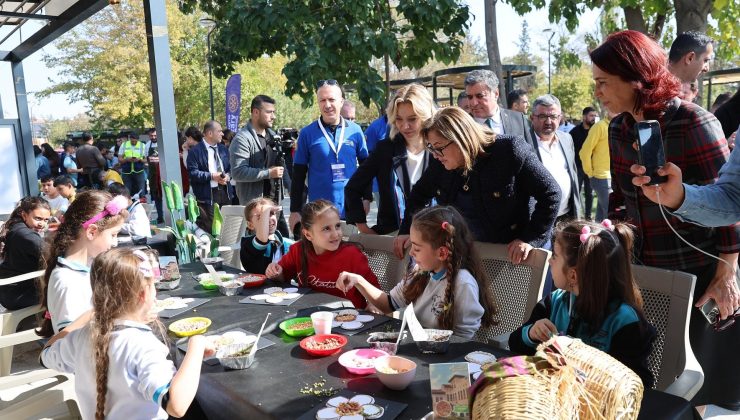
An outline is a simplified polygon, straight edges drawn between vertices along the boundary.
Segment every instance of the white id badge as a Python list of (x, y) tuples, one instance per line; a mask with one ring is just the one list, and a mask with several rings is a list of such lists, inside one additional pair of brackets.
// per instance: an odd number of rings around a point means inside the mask
[(332, 173), (332, 178), (333, 182), (337, 182), (346, 181), (347, 179), (345, 175), (345, 164), (333, 164), (331, 165)]

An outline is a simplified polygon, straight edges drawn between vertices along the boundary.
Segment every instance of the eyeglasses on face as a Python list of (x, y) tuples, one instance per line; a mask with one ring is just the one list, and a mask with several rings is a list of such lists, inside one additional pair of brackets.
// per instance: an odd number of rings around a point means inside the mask
[(553, 121), (557, 121), (560, 117), (560, 115), (558, 114), (536, 114), (538, 115), (533, 115), (540, 121), (545, 121), (549, 119)]
[(325, 85), (333, 86), (337, 86), (338, 85), (338, 81), (334, 79), (328, 79), (324, 80), (319, 80), (316, 85), (316, 89), (318, 90), (320, 88)]
[(427, 143), (426, 146), (427, 150), (434, 155), (439, 157), (443, 157), (444, 155), (443, 150), (450, 146), (450, 145), (454, 143), (452, 140), (445, 145), (440, 147), (434, 147), (431, 143)]

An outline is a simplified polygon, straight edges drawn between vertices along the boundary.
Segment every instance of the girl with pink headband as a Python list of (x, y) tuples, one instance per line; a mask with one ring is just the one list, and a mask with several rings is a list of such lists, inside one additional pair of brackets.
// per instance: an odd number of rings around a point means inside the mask
[(78, 194), (75, 200), (69, 207), (52, 241), (52, 245), (45, 259), (47, 265), (41, 283), (42, 299), (41, 303), (47, 310), (38, 332), (41, 336), (48, 337), (68, 326), (80, 317), (80, 324), (88, 321), (92, 304), (92, 290), (90, 284), (90, 268), (93, 258), (117, 244), (117, 235), (127, 215), (125, 198), (120, 196), (113, 197), (107, 192), (96, 190), (89, 190)]
[(621, 223), (615, 225), (607, 218), (598, 224), (582, 220), (575, 220), (557, 226), (553, 241), (553, 251), (550, 261), (555, 290), (536, 305), (529, 319), (523, 326), (511, 333), (509, 340), (510, 350), (520, 354), (534, 354), (536, 346), (554, 335), (562, 334), (581, 339), (585, 343), (608, 353), (640, 376), (646, 389), (653, 385), (653, 376), (648, 368), (647, 359), (651, 352), (655, 333), (654, 328), (646, 321), (642, 309), (642, 297), (631, 273), (631, 261), (634, 233), (629, 225)]

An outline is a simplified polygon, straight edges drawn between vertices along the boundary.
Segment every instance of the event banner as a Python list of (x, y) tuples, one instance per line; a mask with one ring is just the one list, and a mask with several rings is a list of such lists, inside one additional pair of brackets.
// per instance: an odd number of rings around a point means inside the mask
[(233, 74), (228, 80), (226, 86), (226, 128), (235, 132), (238, 131), (241, 107), (241, 74)]

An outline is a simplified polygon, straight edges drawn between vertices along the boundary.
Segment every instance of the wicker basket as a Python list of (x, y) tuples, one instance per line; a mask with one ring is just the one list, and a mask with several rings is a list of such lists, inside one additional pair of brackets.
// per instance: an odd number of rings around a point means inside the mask
[[(489, 380), (487, 384), (478, 388), (473, 397), (472, 412), (472, 420), (503, 419), (522, 419), (569, 420), (577, 418), (580, 398), (584, 388), (578, 381), (577, 374), (574, 369), (567, 366), (552, 366), (546, 369), (536, 368), (531, 364), (534, 373), (508, 376), (494, 380)], [(491, 370), (498, 364), (492, 364)]]
[(577, 368), (586, 375), (585, 385), (588, 398), (581, 397), (579, 419), (618, 419), (622, 420), (637, 419), (643, 395), (644, 388), (639, 376), (620, 362), (606, 353), (588, 345), (577, 339), (560, 336), (552, 339), (538, 346), (539, 351), (554, 349), (565, 357), (568, 364)]

